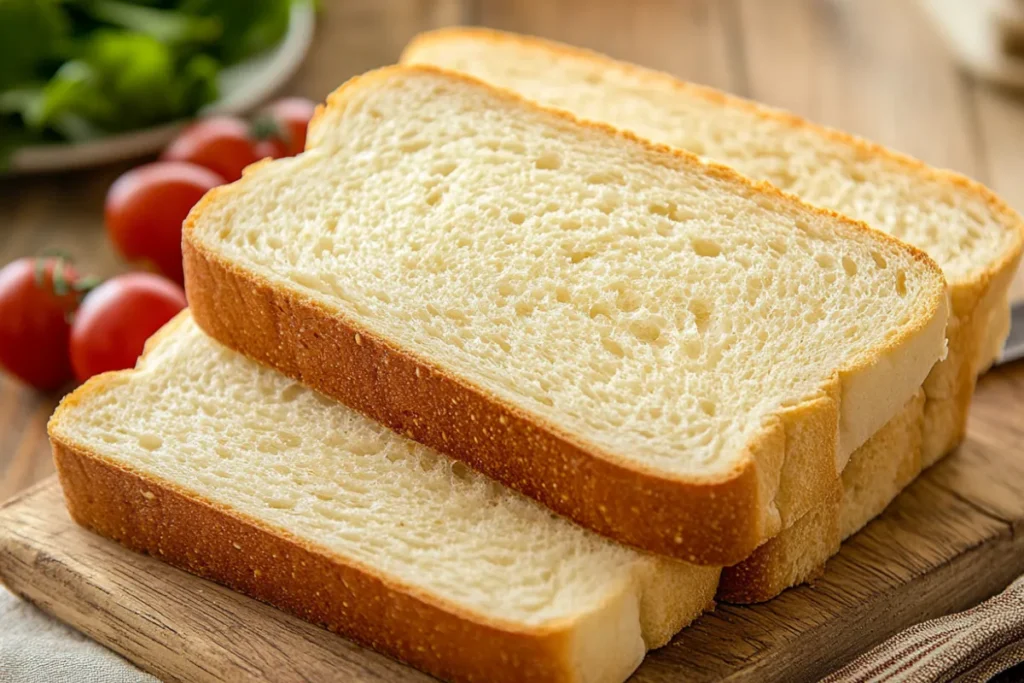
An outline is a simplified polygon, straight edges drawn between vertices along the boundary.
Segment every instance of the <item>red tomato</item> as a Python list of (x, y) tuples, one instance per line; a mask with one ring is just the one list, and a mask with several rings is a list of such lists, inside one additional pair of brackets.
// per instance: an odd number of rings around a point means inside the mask
[(81, 381), (99, 373), (133, 367), (144, 347), (146, 340), (187, 305), (184, 291), (176, 284), (160, 276), (147, 273), (129, 273), (106, 281), (90, 292), (85, 298), (72, 324), (70, 342), (70, 357), (75, 376)]
[(253, 145), (253, 149), (256, 155), (261, 159), (269, 157), (276, 159), (288, 156), (287, 150), (283, 142), (273, 136), (268, 138), (256, 140)]
[[(265, 108), (254, 124), (254, 137), (261, 139), (276, 139), (285, 152), (280, 156), (293, 156), (304, 151), (308, 124), (314, 114), (316, 105), (310, 100), (299, 97), (290, 97), (275, 101)], [(269, 131), (262, 130), (269, 125)]]
[(227, 181), (232, 182), (240, 178), (245, 167), (261, 158), (255, 153), (249, 127), (245, 121), (234, 117), (221, 116), (202, 119), (185, 129), (170, 145), (164, 152), (161, 159), (171, 161), (182, 161), (194, 163), (214, 171)]
[(68, 351), (70, 328), (68, 317), (75, 309), (78, 297), (71, 287), (78, 275), (65, 261), (53, 258), (43, 260), (23, 258), (9, 264), (0, 271), (0, 366), (26, 383), (40, 389), (54, 389), (72, 377)]
[(106, 195), (105, 218), (108, 235), (120, 253), (129, 261), (144, 261), (152, 264), (162, 273), (178, 283), (183, 282), (181, 243), (182, 224), (189, 211), (208, 190), (224, 183), (224, 178), (205, 168), (184, 162), (157, 162), (140, 166), (125, 173), (114, 182)]

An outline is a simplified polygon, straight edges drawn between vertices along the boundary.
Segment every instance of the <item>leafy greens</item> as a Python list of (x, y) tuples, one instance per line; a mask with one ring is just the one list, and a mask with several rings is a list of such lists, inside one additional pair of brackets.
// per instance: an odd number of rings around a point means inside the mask
[(217, 76), (221, 69), (279, 43), (287, 29), (291, 0), (0, 0), (0, 159), (17, 146), (42, 142), (76, 142), (191, 116), (218, 97)]

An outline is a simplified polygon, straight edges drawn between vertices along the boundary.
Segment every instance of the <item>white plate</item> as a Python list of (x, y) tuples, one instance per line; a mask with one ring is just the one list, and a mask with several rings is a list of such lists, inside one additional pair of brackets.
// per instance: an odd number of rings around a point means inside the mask
[[(252, 109), (284, 84), (295, 72), (305, 56), (311, 43), (315, 21), (315, 13), (312, 2), (295, 2), (292, 6), (288, 30), (282, 41), (275, 47), (245, 61), (224, 69), (218, 76), (220, 98), (200, 111), (200, 115), (213, 114), (239, 114)], [(164, 147), (189, 121), (178, 121), (83, 143), (38, 145), (19, 149), (14, 153), (7, 171), (15, 173), (33, 173), (81, 168), (150, 154)]]

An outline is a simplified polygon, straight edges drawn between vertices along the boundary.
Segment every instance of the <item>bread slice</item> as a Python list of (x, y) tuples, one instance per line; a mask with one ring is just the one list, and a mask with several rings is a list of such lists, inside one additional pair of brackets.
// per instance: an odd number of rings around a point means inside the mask
[(305, 154), (252, 168), (241, 181), (210, 192), (189, 216), (184, 231), (186, 286), (197, 323), (218, 340), (490, 475), (601, 534), (640, 548), (702, 564), (733, 564), (826, 497), (848, 455), (898, 412), (944, 349), (945, 285), (937, 266), (922, 253), (853, 221), (809, 207), (765, 185), (753, 185), (727, 169), (546, 109), (459, 75), (428, 68), (391, 67), (355, 79), (332, 95), (311, 126)]
[(275, 605), (445, 679), (487, 681), (622, 681), (637, 667), (647, 649), (663, 645), (677, 631), (711, 606), (719, 571), (632, 551), (576, 526), (530, 500), (212, 341), (183, 312), (151, 340), (136, 369), (95, 377), (64, 400), (48, 424), (58, 470), (71, 515), (79, 523), (121, 543)]
[(952, 303), (946, 359), (935, 367), (925, 383), (926, 394), (923, 465), (932, 464), (962, 440), (976, 376), (994, 361), (1009, 330), (1008, 289), (1024, 247), (1024, 221), (988, 189), (960, 175), (928, 167), (919, 161), (837, 131), (826, 129), (789, 114), (585, 50), (533, 38), (477, 28), (453, 28), (422, 34), (407, 46), (401, 61), (459, 70), (547, 105), (568, 110), (579, 117), (604, 122), (732, 167), (751, 178), (767, 181), (817, 206), (831, 209), (887, 232), (924, 250), (942, 267), (948, 281)]

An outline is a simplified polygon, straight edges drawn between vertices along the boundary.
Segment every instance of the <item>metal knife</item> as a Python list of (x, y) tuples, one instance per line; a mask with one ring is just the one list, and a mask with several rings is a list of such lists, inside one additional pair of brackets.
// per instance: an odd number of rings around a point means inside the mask
[(1018, 301), (1011, 307), (1011, 322), (1009, 335), (1005, 343), (1001, 354), (996, 363), (997, 365), (1024, 358), (1024, 301)]

